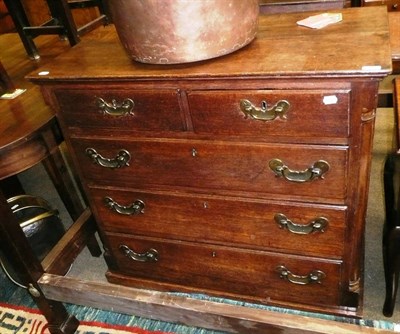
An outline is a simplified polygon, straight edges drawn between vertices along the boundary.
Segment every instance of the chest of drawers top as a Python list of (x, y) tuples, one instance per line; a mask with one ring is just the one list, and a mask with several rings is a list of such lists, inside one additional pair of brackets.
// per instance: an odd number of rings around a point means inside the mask
[[(386, 7), (350, 8), (341, 10), (344, 19), (340, 22), (320, 29), (311, 29), (297, 25), (296, 22), (316, 13), (297, 13), (259, 16), (259, 29), (256, 39), (246, 47), (227, 56), (196, 63), (176, 65), (151, 65), (134, 62), (126, 54), (112, 26), (97, 30), (68, 52), (58, 57), (55, 62), (30, 75), (29, 79), (39, 82), (117, 80), (130, 80), (207, 79), (242, 78), (252, 79), (274, 77), (280, 78), (325, 77), (356, 77), (382, 77), (391, 72), (391, 56), (388, 41), (389, 37)], [(45, 70), (48, 75), (40, 75)]]

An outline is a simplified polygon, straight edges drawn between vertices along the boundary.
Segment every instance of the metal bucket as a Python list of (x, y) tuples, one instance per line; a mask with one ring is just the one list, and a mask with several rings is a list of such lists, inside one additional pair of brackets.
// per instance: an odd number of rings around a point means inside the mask
[(250, 43), (255, 38), (258, 28), (259, 0), (253, 0), (120, 0), (111, 0), (109, 5), (115, 27), (122, 43), (130, 56), (138, 62), (158, 64), (171, 64), (193, 62), (221, 56), (235, 51)]
[(16, 217), (20, 225), (32, 248), (39, 260), (42, 260), (60, 239), (65, 231), (64, 227), (58, 215), (58, 211), (53, 209), (47, 201), (39, 197), (28, 195), (18, 195), (7, 200), (7, 201), (12, 211)]
[[(18, 195), (7, 200), (9, 206), (15, 216), (23, 231), (37, 258), (41, 261), (57, 243), (65, 233), (65, 229), (59, 216), (58, 211), (53, 209), (47, 201), (39, 197), (28, 195)], [(8, 277), (16, 284), (22, 286), (18, 277), (7, 260), (6, 254), (3, 254), (0, 248), (0, 263)]]

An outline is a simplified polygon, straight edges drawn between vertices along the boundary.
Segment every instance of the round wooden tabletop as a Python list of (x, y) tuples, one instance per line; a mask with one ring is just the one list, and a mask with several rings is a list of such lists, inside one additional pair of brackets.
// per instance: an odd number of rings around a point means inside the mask
[(64, 51), (70, 47), (68, 42), (62, 41), (56, 36), (41, 36), (35, 41), (41, 49), (42, 56), (40, 60), (33, 60), (29, 59), (17, 34), (0, 34), (0, 58), (3, 66), (16, 88), (26, 90), (25, 92), (13, 99), (0, 99), (0, 179), (16, 174), (36, 164), (46, 157), (51, 149), (59, 143), (61, 136), (58, 130), (54, 112), (45, 103), (39, 88), (25, 79), (26, 75)]

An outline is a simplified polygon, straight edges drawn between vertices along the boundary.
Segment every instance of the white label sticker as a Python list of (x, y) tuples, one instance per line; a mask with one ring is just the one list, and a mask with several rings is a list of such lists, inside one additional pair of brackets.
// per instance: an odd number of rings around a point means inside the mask
[(38, 75), (43, 76), (45, 76), (49, 74), (51, 72), (47, 71), (42, 71), (38, 73)]
[(362, 70), (365, 71), (379, 71), (383, 68), (379, 65), (364, 65), (366, 66), (362, 66)]
[(328, 96), (324, 96), (323, 99), (323, 103), (326, 105), (336, 104), (338, 101), (338, 99), (336, 95), (330, 95)]

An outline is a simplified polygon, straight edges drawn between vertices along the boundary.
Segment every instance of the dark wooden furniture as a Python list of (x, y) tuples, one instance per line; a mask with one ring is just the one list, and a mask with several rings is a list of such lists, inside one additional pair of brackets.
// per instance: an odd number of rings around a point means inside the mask
[(400, 74), (400, 12), (398, 11), (392, 11), (388, 13), (389, 22), (390, 36), (390, 41), (392, 53), (393, 70), (392, 74)]
[(379, 107), (393, 107), (393, 80), (400, 72), (400, 12), (396, 11), (391, 11), (388, 13), (389, 25), (389, 32), (392, 57), (392, 74), (385, 79), (380, 86), (379, 93)]
[(361, 6), (381, 6), (385, 5), (389, 13), (389, 27), (390, 31), (392, 52), (393, 66), (393, 74), (397, 74), (400, 73), (400, 20), (399, 6), (400, 2), (399, 0), (361, 0)]
[(260, 13), (263, 14), (284, 13), (295, 12), (303, 12), (319, 10), (326, 10), (339, 9), (351, 6), (351, 2), (347, 0), (260, 0)]
[(0, 0), (0, 33), (6, 33), (13, 32), (14, 30), (14, 25), (10, 15), (9, 16), (8, 9), (5, 7), (4, 0)]
[(395, 121), (395, 149), (393, 153), (389, 154), (386, 160), (384, 168), (384, 183), (385, 205), (385, 220), (383, 234), (383, 256), (385, 273), (386, 293), (383, 310), (383, 314), (388, 317), (392, 316), (394, 310), (398, 288), (398, 284), (400, 269), (400, 253), (399, 249), (400, 241), (400, 220), (399, 213), (400, 205), (399, 198), (400, 181), (399, 177), (400, 173), (400, 137), (399, 116), (400, 96), (400, 79), (394, 79), (394, 99)]
[[(33, 39), (39, 35), (54, 34), (67, 37), (70, 44), (72, 46), (78, 43), (81, 35), (90, 31), (102, 24), (107, 24), (109, 17), (107, 8), (104, 0), (46, 0), (47, 5), (50, 13), (50, 20), (39, 25), (33, 25), (30, 21), (25, 9), (23, 2), (20, 0), (2, 0), (4, 1), (13, 20), (14, 24), (29, 57), (37, 60), (40, 56)], [(88, 7), (96, 7), (99, 11), (99, 16), (83, 26), (77, 27), (71, 10), (75, 8), (85, 8)]]
[[(314, 311), (355, 316), (362, 314), (364, 225), (368, 191), (372, 138), (379, 81), (391, 71), (391, 62), (386, 7), (344, 9), (341, 23), (318, 30), (297, 26), (296, 22), (304, 17), (304, 13), (260, 17), (259, 35), (249, 46), (228, 56), (194, 64), (170, 66), (153, 66), (134, 63), (126, 55), (114, 34), (79, 45), (47, 67), (48, 76), (33, 74), (29, 78), (41, 86), (46, 98), (56, 111), (99, 228), (109, 269), (106, 276), (112, 283), (162, 290), (198, 292)], [(50, 285), (51, 276), (40, 281), (51, 298), (69, 298)]]
[(399, 0), (361, 0), (361, 6), (375, 6), (384, 5), (386, 6), (388, 11), (398, 11), (400, 2)]
[(0, 60), (0, 96), (1, 96), (6, 93), (10, 93), (16, 90), (13, 82), (7, 72)]
[[(16, 35), (9, 34), (0, 36), (2, 44), (11, 46), (1, 52), (2, 63), (0, 80), (5, 83), (3, 91), (11, 92), (16, 88), (25, 88), (26, 92), (13, 99), (0, 99), (0, 174), (1, 186), (7, 180), (38, 163), (42, 162), (60, 195), (72, 219), (76, 222), (74, 226), (68, 230), (63, 238), (41, 263), (36, 258), (20, 227), (16, 217), (12, 214), (2, 190), (0, 190), (0, 233), (1, 247), (10, 264), (19, 275), (22, 284), (27, 287), (33, 298), (49, 320), (52, 333), (59, 333), (53, 328), (63, 328), (70, 331), (78, 326), (77, 320), (72, 316), (68, 315), (62, 303), (47, 300), (43, 295), (37, 283), (38, 278), (45, 272), (62, 275), (68, 270), (71, 264), (84, 246), (88, 245), (93, 255), (99, 256), (101, 251), (94, 237), (95, 227), (91, 217), (90, 210), (86, 209), (80, 198), (59, 147), (63, 139), (54, 113), (45, 103), (39, 88), (23, 81), (24, 76), (35, 68), (34, 63), (21, 61), (21, 52), (14, 47), (19, 44)], [(14, 189), (6, 189), (7, 192)]]

